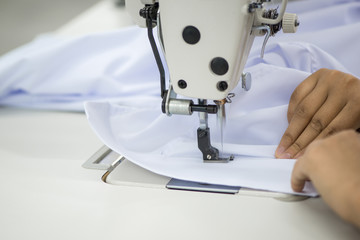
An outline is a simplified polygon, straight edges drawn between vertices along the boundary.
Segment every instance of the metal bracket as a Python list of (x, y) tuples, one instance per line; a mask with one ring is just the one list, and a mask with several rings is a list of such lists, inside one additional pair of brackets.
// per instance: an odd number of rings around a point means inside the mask
[(124, 158), (123, 156), (111, 150), (111, 149), (104, 145), (103, 147), (102, 147), (89, 158), (82, 166), (83, 167), (89, 169), (112, 171), (117, 165), (121, 163), (121, 161), (125, 159)]
[(271, 34), (271, 28), (267, 25), (263, 25), (261, 26), (257, 26), (252, 28), (252, 31), (264, 31), (266, 32), (265, 35), (264, 41), (262, 47), (261, 54), (261, 58), (265, 57), (264, 56), (265, 48), (269, 38), (270, 38)]

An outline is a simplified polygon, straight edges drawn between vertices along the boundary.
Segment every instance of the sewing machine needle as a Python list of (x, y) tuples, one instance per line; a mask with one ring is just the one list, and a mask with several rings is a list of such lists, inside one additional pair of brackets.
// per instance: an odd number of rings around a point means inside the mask
[(225, 105), (225, 101), (221, 100), (222, 101), (215, 101), (218, 107), (217, 117), (217, 121), (218, 129), (220, 129), (220, 134), (221, 140), (220, 138), (221, 144), (221, 148), (220, 155), (223, 155), (224, 147), (223, 148), (224, 138), (224, 130), (226, 123), (226, 116)]

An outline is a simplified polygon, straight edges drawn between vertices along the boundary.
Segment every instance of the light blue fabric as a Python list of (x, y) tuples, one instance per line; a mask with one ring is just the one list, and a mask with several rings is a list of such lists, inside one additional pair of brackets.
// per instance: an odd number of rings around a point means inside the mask
[[(160, 90), (157, 78), (156, 66), (150, 49), (145, 30), (134, 27), (119, 31), (91, 35), (69, 39), (62, 39), (55, 36), (44, 36), (27, 45), (4, 56), (0, 61), (0, 103), (6, 105), (13, 105), (25, 107), (72, 110), (83, 110), (83, 102), (87, 100), (127, 97), (134, 92), (146, 90), (148, 94), (159, 94)], [(148, 82), (141, 81), (145, 78), (151, 80)]]
[[(291, 2), (288, 6), (287, 11), (298, 13), (300, 21), (300, 25), (296, 34), (285, 34), (281, 32), (274, 37), (269, 39), (269, 44), (281, 42), (304, 42), (312, 44), (323, 50), (345, 66), (346, 70), (340, 69), (359, 77), (360, 73), (359, 63), (360, 45), (358, 41), (360, 37), (360, 0), (323, 0), (315, 1), (308, 0), (304, 1), (299, 1)], [(322, 67), (322, 58), (314, 65), (314, 71)], [(261, 39), (257, 39), (253, 47), (260, 46)], [(260, 50), (253, 49), (252, 54)]]
[[(30, 43), (5, 55), (0, 58), (0, 104), (24, 107), (83, 111), (83, 101), (105, 99), (125, 101), (132, 97), (139, 95), (159, 96), (159, 82), (157, 68), (147, 38), (145, 29), (134, 27), (113, 32), (109, 32), (73, 38), (62, 38), (50, 35), (42, 36)], [(322, 0), (313, 1), (309, 0), (289, 2), (287, 11), (297, 13), (301, 22), (298, 32), (294, 34), (286, 34), (278, 33), (275, 38), (269, 40), (264, 60), (259, 58), (262, 41), (261, 37), (256, 39), (247, 64), (247, 68), (262, 63), (301, 70), (311, 73), (323, 67), (333, 67), (329, 60), (337, 62), (336, 67), (340, 70), (360, 76), (359, 60), (360, 48), (358, 41), (360, 37), (360, 1)], [(300, 61), (291, 61), (291, 65), (287, 59), (295, 56), (300, 53), (310, 55)], [(310, 57), (320, 50), (325, 50), (324, 59)], [(309, 65), (311, 59), (311, 68), (303, 69)]]

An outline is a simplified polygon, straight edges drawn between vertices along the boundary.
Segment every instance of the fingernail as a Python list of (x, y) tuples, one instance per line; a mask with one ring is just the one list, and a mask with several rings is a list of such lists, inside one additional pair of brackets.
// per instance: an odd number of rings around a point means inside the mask
[(285, 149), (285, 147), (281, 146), (280, 146), (276, 149), (275, 154), (275, 156), (278, 158), (284, 153)]
[(284, 153), (282, 154), (281, 154), (279, 158), (284, 159), (291, 159), (291, 154), (289, 153)]

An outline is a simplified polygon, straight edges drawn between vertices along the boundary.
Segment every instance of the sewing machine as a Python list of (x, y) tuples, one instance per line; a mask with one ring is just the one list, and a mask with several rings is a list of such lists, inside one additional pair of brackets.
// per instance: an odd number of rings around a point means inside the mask
[[(148, 29), (148, 37), (159, 69), (162, 103), (162, 112), (169, 116), (173, 114), (190, 115), (194, 112), (199, 112), (200, 126), (197, 131), (198, 147), (202, 153), (204, 162), (226, 162), (233, 160), (233, 156), (223, 157), (219, 154), (219, 150), (211, 145), (210, 131), (208, 123), (208, 114), (217, 114), (221, 129), (226, 121), (225, 104), (230, 102), (234, 94), (230, 92), (241, 82), (243, 89), (247, 91), (251, 89), (251, 73), (242, 73), (255, 36), (265, 36), (261, 53), (263, 57), (265, 46), (270, 36), (274, 36), (282, 28), (284, 32), (294, 33), (299, 25), (296, 14), (285, 13), (287, 0), (282, 1), (280, 8), (265, 8), (272, 0), (231, 0), (221, 1), (213, 0), (205, 1), (184, 0), (180, 1), (172, 0), (128, 0), (126, 3), (129, 11), (137, 24)], [(169, 70), (168, 84), (165, 77), (164, 58)], [(157, 25), (158, 44), (154, 37), (153, 29)], [(162, 58), (158, 48), (161, 48), (164, 57)], [(213, 100), (215, 104), (208, 104), (208, 100)], [(198, 103), (194, 103), (193, 99), (197, 99)]]
[[(297, 198), (284, 194), (244, 189), (209, 190), (209, 186), (198, 184), (198, 188), (174, 181), (170, 184), (170, 178), (154, 174), (128, 161), (104, 146), (88, 125), (87, 119), (83, 114), (59, 111), (38, 111), (14, 108), (2, 108), (0, 112), (1, 149), (0, 187), (2, 191), (0, 209), (1, 239), (84, 239), (88, 240), (103, 239), (240, 239), (359, 239), (360, 232), (342, 220), (319, 198)], [(57, 31), (57, 34), (64, 36), (90, 33), (107, 30), (114, 30), (134, 24), (123, 9), (114, 9), (111, 0), (101, 2)], [(90, 159), (93, 165), (98, 165), (98, 170), (91, 171), (80, 167), (83, 161), (100, 148)], [(207, 193), (202, 192), (199, 188), (208, 189)]]

